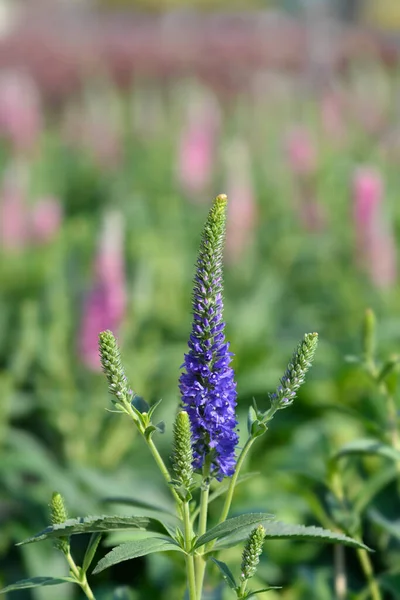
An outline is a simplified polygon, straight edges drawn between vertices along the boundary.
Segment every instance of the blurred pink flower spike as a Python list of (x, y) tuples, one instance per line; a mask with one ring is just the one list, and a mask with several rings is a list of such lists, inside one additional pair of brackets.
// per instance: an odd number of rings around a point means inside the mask
[(255, 225), (257, 218), (257, 209), (251, 175), (251, 164), (249, 150), (245, 143), (240, 140), (235, 140), (228, 145), (225, 156), (227, 177), (225, 189), (228, 197), (228, 212), (226, 246), (226, 258), (228, 262), (235, 263), (239, 261), (250, 241)]
[(209, 184), (212, 179), (217, 137), (219, 132), (220, 122), (220, 110), (213, 95), (203, 95), (194, 103), (189, 105), (189, 110), (180, 141), (178, 154), (177, 177), (180, 185), (186, 194), (192, 197), (199, 197)]
[(101, 331), (109, 329), (117, 335), (126, 311), (127, 296), (126, 291), (125, 266), (123, 251), (124, 243), (122, 215), (117, 211), (106, 213), (103, 230), (94, 266), (92, 287), (89, 291), (84, 303), (81, 329), (79, 343), (79, 353), (85, 365), (91, 370), (100, 371), (101, 367), (98, 350), (98, 336)]
[(333, 91), (328, 91), (322, 95), (320, 106), (320, 111), (322, 127), (324, 132), (330, 140), (341, 143), (345, 141), (346, 135), (346, 130), (343, 112), (343, 102), (339, 95)]
[(287, 135), (285, 144), (287, 160), (291, 171), (296, 175), (306, 176), (315, 173), (317, 166), (317, 153), (314, 141), (311, 134), (307, 128), (298, 126), (291, 130)]
[(40, 244), (44, 244), (53, 240), (57, 235), (60, 229), (62, 221), (62, 207), (60, 201), (54, 197), (46, 197), (48, 198), (43, 198), (36, 202), (31, 211), (30, 233), (33, 241)]
[(354, 218), (356, 242), (356, 256), (358, 264), (368, 272), (373, 283), (378, 287), (384, 288), (393, 285), (396, 279), (396, 250), (393, 235), (383, 217), (384, 182), (379, 171), (371, 167), (360, 167), (354, 173), (352, 185), (354, 208)]
[(13, 70), (3, 71), (0, 75), (0, 136), (8, 140), (12, 145), (16, 152), (22, 152), (31, 150), (36, 143), (42, 129), (42, 113), (39, 92), (35, 82), (26, 74), (23, 71)]
[(27, 174), (23, 165), (16, 161), (10, 165), (7, 169), (0, 188), (0, 245), (4, 250), (16, 253), (21, 251), (25, 248), (29, 241), (29, 220), (28, 209), (26, 205), (26, 178)]

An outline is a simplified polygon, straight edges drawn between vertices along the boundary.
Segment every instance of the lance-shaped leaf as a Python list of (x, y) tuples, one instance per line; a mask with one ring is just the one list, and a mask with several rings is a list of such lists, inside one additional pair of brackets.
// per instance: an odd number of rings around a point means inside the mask
[[(318, 527), (292, 524), (288, 524), (277, 521), (272, 522), (266, 521), (263, 525), (265, 529), (265, 539), (287, 539), (302, 540), (336, 544), (342, 544), (348, 546), (370, 550), (367, 546), (360, 542), (343, 534)], [(218, 540), (213, 549), (214, 550), (231, 547), (244, 540), (247, 536), (243, 534), (243, 531), (236, 531), (229, 536), (222, 539)]]
[(377, 439), (359, 439), (348, 443), (341, 448), (332, 458), (335, 459), (354, 454), (364, 455), (376, 455), (396, 461), (400, 461), (400, 451), (399, 451)]
[(194, 547), (196, 549), (213, 540), (223, 538), (235, 532), (244, 536), (240, 538), (245, 540), (247, 536), (256, 525), (263, 525), (273, 519), (274, 515), (263, 513), (249, 513), (231, 518), (210, 529), (210, 530), (203, 535), (199, 537)]
[(147, 529), (151, 524), (151, 519), (146, 517), (138, 516), (124, 517), (126, 516), (92, 516), (88, 517), (82, 517), (68, 520), (63, 523), (50, 526), (31, 537), (19, 543), (19, 545), (40, 541), (50, 538), (54, 538), (68, 536), (76, 534), (112, 531), (122, 529)]
[(250, 598), (259, 594), (267, 592), (272, 590), (281, 589), (281, 587), (277, 586), (273, 586), (271, 587), (260, 589), (253, 591), (248, 592), (243, 598), (243, 600), (246, 600)]
[[(159, 522), (172, 537), (177, 529), (183, 529), (183, 524), (182, 520), (175, 515), (165, 511), (161, 510), (151, 510), (147, 509), (143, 511), (143, 516), (147, 518), (152, 519)], [(130, 506), (135, 506), (136, 501), (128, 498), (124, 499), (123, 497), (117, 497), (115, 498), (109, 499), (109, 501), (118, 504), (122, 504)], [(138, 509), (139, 515), (142, 510), (139, 506)]]
[(211, 557), (212, 562), (216, 565), (222, 574), (223, 577), (226, 582), (231, 589), (235, 590), (239, 587), (235, 580), (233, 575), (229, 568), (224, 562), (220, 561), (213, 557)]
[(85, 554), (82, 566), (83, 571), (86, 573), (92, 562), (101, 539), (103, 533), (96, 532), (91, 535)]
[(128, 542), (116, 547), (103, 558), (99, 562), (93, 572), (94, 575), (118, 563), (156, 552), (171, 551), (176, 551), (183, 552), (182, 548), (172, 539), (166, 536), (161, 536), (156, 538), (150, 538)]
[(9, 593), (7, 592), (15, 591), (32, 588), (47, 586), (59, 585), (65, 583), (77, 583), (74, 579), (70, 577), (60, 577), (56, 578), (43, 576), (41, 577), (35, 577), (28, 579), (21, 580), (4, 588), (0, 590), (0, 594)]

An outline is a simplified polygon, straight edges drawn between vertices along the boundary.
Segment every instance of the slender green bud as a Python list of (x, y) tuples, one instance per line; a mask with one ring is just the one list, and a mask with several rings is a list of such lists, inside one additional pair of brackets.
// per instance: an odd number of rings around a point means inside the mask
[(365, 362), (369, 364), (373, 363), (375, 354), (376, 346), (376, 318), (374, 313), (371, 308), (365, 311), (363, 322), (362, 340), (363, 348), (363, 357)]
[(173, 430), (174, 439), (173, 444), (173, 454), (172, 458), (174, 471), (177, 481), (189, 490), (193, 481), (193, 458), (191, 432), (190, 422), (188, 414), (186, 411), (180, 411), (177, 415), (174, 425)]
[[(50, 504), (50, 513), (52, 525), (60, 524), (65, 522), (68, 518), (68, 516), (64, 501), (60, 493), (56, 492), (53, 492)], [(55, 540), (54, 544), (57, 549), (61, 550), (64, 554), (68, 554), (69, 550), (69, 537), (63, 537)]]
[(310, 333), (305, 335), (303, 339), (297, 347), (287, 368), (284, 375), (280, 381), (280, 384), (274, 393), (270, 395), (271, 404), (275, 408), (285, 408), (293, 403), (297, 391), (304, 382), (306, 374), (312, 363), (318, 340), (318, 333)]
[(261, 524), (252, 531), (247, 541), (242, 555), (241, 572), (240, 578), (243, 581), (250, 579), (255, 573), (259, 562), (259, 558), (262, 552), (264, 539), (266, 533), (264, 528)]
[(114, 395), (118, 402), (128, 401), (131, 394), (128, 383), (121, 361), (120, 351), (116, 339), (111, 331), (107, 330), (100, 333), (99, 338), (99, 348), (102, 367), (108, 381), (111, 394)]

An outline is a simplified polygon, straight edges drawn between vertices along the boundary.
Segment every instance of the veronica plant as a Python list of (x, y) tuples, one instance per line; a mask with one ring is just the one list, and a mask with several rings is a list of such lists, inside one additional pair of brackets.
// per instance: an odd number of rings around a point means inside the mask
[[(306, 334), (296, 349), (275, 392), (270, 395), (270, 407), (264, 411), (255, 404), (249, 408), (247, 440), (242, 448), (238, 448), (237, 418), (235, 413), (237, 393), (231, 364), (232, 356), (225, 338), (225, 324), (223, 318), (223, 285), (222, 258), (225, 235), (227, 196), (219, 195), (215, 200), (208, 215), (201, 239), (194, 280), (192, 328), (180, 378), (181, 406), (173, 426), (174, 439), (170, 466), (165, 462), (155, 443), (156, 435), (164, 431), (164, 424), (153, 420), (158, 403), (150, 407), (134, 393), (126, 377), (116, 339), (110, 331), (100, 333), (100, 353), (102, 366), (108, 381), (115, 412), (127, 415), (137, 428), (163, 476), (175, 505), (175, 517), (166, 511), (150, 511), (143, 515), (81, 517), (77, 519), (54, 518), (52, 526), (21, 543), (30, 543), (54, 537), (70, 564), (70, 575), (62, 581), (76, 581), (89, 599), (94, 597), (85, 577), (94, 555), (92, 541), (82, 568), (77, 568), (70, 557), (69, 540), (71, 535), (90, 532), (95, 535), (96, 548), (102, 532), (124, 529), (143, 529), (152, 534), (119, 545), (103, 557), (92, 572), (96, 574), (118, 563), (156, 552), (174, 552), (181, 556), (186, 568), (187, 584), (181, 595), (193, 600), (201, 600), (206, 569), (210, 562), (218, 567), (233, 596), (242, 600), (272, 588), (267, 586), (260, 590), (250, 591), (247, 586), (257, 567), (265, 538), (311, 539), (366, 549), (363, 543), (345, 535), (313, 526), (291, 525), (280, 522), (269, 513), (252, 513), (230, 516), (231, 504), (245, 458), (255, 441), (266, 432), (275, 413), (291, 405), (312, 361), (317, 343), (317, 333)], [(215, 557), (221, 550), (244, 543), (240, 573), (237, 579), (228, 566)], [(225, 497), (219, 519), (209, 526), (208, 513), (210, 502), (223, 493)], [(3, 591), (38, 585), (37, 579), (17, 583)], [(216, 488), (210, 495), (210, 485), (213, 480)], [(45, 578), (42, 585), (49, 585), (50, 578)]]

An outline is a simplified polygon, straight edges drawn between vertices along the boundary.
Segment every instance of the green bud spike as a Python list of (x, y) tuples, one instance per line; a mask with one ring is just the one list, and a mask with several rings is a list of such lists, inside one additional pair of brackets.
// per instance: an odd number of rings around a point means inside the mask
[(193, 481), (193, 459), (191, 433), (190, 422), (188, 413), (184, 411), (180, 411), (177, 415), (173, 429), (174, 442), (173, 440), (173, 454), (172, 458), (174, 471), (177, 481), (189, 491)]
[(373, 365), (374, 361), (375, 354), (376, 348), (376, 318), (374, 313), (371, 309), (367, 309), (364, 315), (362, 333), (363, 355), (364, 360), (367, 365)]
[(116, 339), (111, 331), (107, 330), (100, 333), (99, 338), (99, 348), (102, 367), (108, 381), (111, 394), (116, 398), (117, 402), (129, 401), (130, 393), (128, 382), (124, 370), (122, 366), (120, 352)]
[(262, 552), (264, 539), (266, 533), (264, 528), (261, 524), (253, 530), (249, 536), (242, 554), (241, 573), (240, 577), (242, 581), (246, 581), (252, 577), (255, 573), (259, 562), (259, 558)]
[[(53, 525), (64, 523), (68, 518), (68, 516), (64, 501), (60, 493), (56, 492), (53, 492), (50, 504), (50, 511), (51, 521)], [(59, 539), (55, 540), (54, 545), (57, 549), (61, 550), (64, 554), (68, 554), (69, 550), (69, 537), (64, 537)]]
[(304, 382), (306, 373), (311, 366), (318, 340), (318, 333), (310, 333), (305, 335), (293, 354), (292, 358), (284, 374), (276, 391), (270, 395), (271, 404), (274, 409), (278, 409), (285, 408), (293, 403), (297, 391)]

